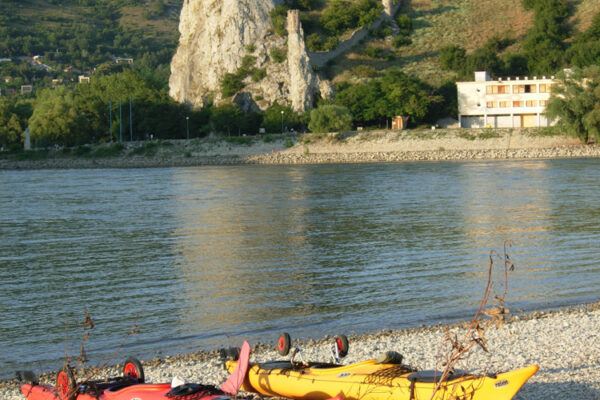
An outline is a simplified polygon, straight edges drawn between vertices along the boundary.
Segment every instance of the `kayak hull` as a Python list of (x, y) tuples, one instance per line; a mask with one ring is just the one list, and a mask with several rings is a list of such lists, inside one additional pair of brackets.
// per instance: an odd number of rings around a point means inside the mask
[[(347, 400), (431, 400), (435, 384), (433, 375), (416, 372), (397, 364), (378, 364), (375, 359), (359, 363), (346, 366), (319, 365), (302, 368), (292, 367), (291, 363), (271, 363), (251, 365), (242, 389), (266, 395), (286, 397), (297, 400), (324, 400), (338, 395)], [(474, 400), (508, 400), (513, 398), (527, 380), (539, 370), (536, 365), (491, 376), (477, 376), (471, 375), (455, 376), (441, 384), (441, 389), (434, 395), (436, 400), (462, 398)], [(226, 365), (230, 371), (235, 367), (236, 361), (228, 361)]]
[[(133, 399), (146, 400), (164, 400), (168, 398), (184, 398), (181, 396), (166, 396), (171, 390), (171, 384), (166, 383), (164, 384), (139, 384), (113, 389), (105, 389), (99, 396), (89, 393), (79, 393), (75, 396), (74, 400), (129, 400)], [(28, 400), (55, 400), (59, 399), (54, 386), (24, 384), (20, 387), (23, 394)], [(199, 395), (194, 399), (209, 400), (231, 400), (232, 397), (224, 394), (208, 394), (203, 396)]]

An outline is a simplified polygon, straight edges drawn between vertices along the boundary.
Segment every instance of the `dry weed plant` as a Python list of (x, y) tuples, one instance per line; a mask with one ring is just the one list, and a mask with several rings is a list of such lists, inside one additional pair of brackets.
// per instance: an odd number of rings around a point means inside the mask
[[(508, 285), (508, 272), (514, 270), (515, 266), (506, 249), (512, 246), (512, 241), (508, 240), (504, 244), (504, 251), (501, 256), (496, 250), (490, 251), (487, 281), (484, 293), (477, 311), (461, 337), (446, 328), (444, 343), (437, 357), (438, 362), (444, 367), (438, 380), (431, 397), (432, 400), (440, 390), (445, 391), (455, 392), (455, 385), (443, 385), (446, 378), (453, 373), (458, 362), (468, 357), (474, 348), (481, 348), (484, 352), (489, 353), (485, 336), (489, 329), (493, 327), (498, 328), (502, 326), (506, 315), (510, 312), (504, 306)], [(495, 284), (492, 278), (495, 259), (504, 263), (504, 278), (502, 295), (497, 295), (494, 290)], [(474, 383), (482, 380), (474, 380), (466, 387), (461, 384), (462, 395), (454, 394), (448, 399), (466, 399), (478, 389), (474, 387)], [(487, 307), (492, 299), (497, 303), (494, 307)], [(490, 317), (484, 320), (484, 316)]]
[[(89, 360), (85, 348), (86, 344), (89, 340), (90, 332), (94, 329), (95, 325), (87, 309), (88, 308), (84, 308), (84, 321), (78, 324), (83, 330), (79, 353), (76, 358), (69, 354), (69, 335), (68, 337), (69, 328), (68, 319), (65, 323), (66, 336), (65, 343), (65, 353), (63, 366), (63, 370), (68, 369), (72, 371), (74, 378), (81, 373), (81, 378), (77, 379), (74, 387), (70, 389), (66, 399), (72, 399), (81, 386), (85, 386), (90, 384), (98, 371), (104, 370), (122, 348), (128, 337), (139, 333), (140, 329), (137, 323), (137, 317), (135, 318), (131, 329), (126, 334), (116, 349), (96, 366), (86, 370), (86, 364)], [(75, 364), (71, 366), (72, 360), (75, 360)]]

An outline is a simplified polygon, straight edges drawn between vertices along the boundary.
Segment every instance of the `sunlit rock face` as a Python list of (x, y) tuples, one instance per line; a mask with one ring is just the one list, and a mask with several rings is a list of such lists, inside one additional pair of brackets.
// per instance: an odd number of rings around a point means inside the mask
[[(226, 73), (237, 73), (245, 56), (254, 56), (253, 69), (265, 69), (266, 75), (257, 81), (250, 76), (244, 79), (245, 87), (231, 99), (247, 111), (263, 109), (274, 103), (289, 104), (296, 111), (303, 112), (311, 108), (315, 95), (320, 92), (319, 88), (331, 88), (326, 84), (320, 82), (310, 63), (305, 46), (304, 36), (297, 10), (289, 10), (287, 24), (288, 36), (283, 38), (273, 34), (269, 13), (275, 6), (278, 0), (186, 0), (181, 11), (179, 30), (181, 34), (178, 48), (171, 63), (170, 94), (176, 101), (185, 102), (196, 107), (203, 106), (210, 98), (219, 104), (221, 100), (221, 82)], [(276, 47), (287, 54), (286, 60), (280, 63), (272, 59), (271, 52)]]
[(171, 62), (170, 95), (179, 102), (186, 102), (196, 106), (202, 106), (211, 92), (220, 92), (220, 82), (225, 73), (235, 73), (241, 65), (242, 58), (248, 53), (247, 46), (257, 46), (265, 37), (271, 27), (269, 13), (274, 7), (274, 0), (186, 0), (183, 5), (179, 22), (180, 37), (178, 49)]

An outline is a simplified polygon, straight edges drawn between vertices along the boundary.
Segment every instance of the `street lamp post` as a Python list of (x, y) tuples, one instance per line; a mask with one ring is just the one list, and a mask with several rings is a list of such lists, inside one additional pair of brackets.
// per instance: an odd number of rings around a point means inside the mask
[(189, 116), (186, 116), (186, 128), (187, 136), (187, 140), (189, 140)]
[(283, 117), (284, 111), (282, 110), (280, 111), (281, 115), (281, 131), (282, 135), (284, 133), (283, 124)]

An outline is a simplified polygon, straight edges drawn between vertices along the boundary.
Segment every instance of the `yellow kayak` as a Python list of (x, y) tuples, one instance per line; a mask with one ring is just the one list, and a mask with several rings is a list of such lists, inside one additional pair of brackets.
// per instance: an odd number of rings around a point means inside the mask
[[(242, 386), (242, 390), (273, 396), (278, 396), (301, 400), (322, 400), (340, 396), (346, 400), (430, 400), (435, 386), (435, 380), (440, 376), (432, 371), (415, 371), (401, 364), (387, 363), (378, 363), (375, 359), (345, 366), (325, 363), (293, 364), (289, 361), (277, 361), (259, 364), (250, 364), (247, 375)], [(538, 371), (539, 367), (534, 365), (520, 369), (493, 375), (479, 376), (467, 374), (458, 374), (452, 375), (442, 383), (441, 389), (436, 393), (434, 399), (504, 400), (512, 399), (526, 381)], [(226, 361), (226, 367), (230, 372), (235, 368), (237, 361)]]

